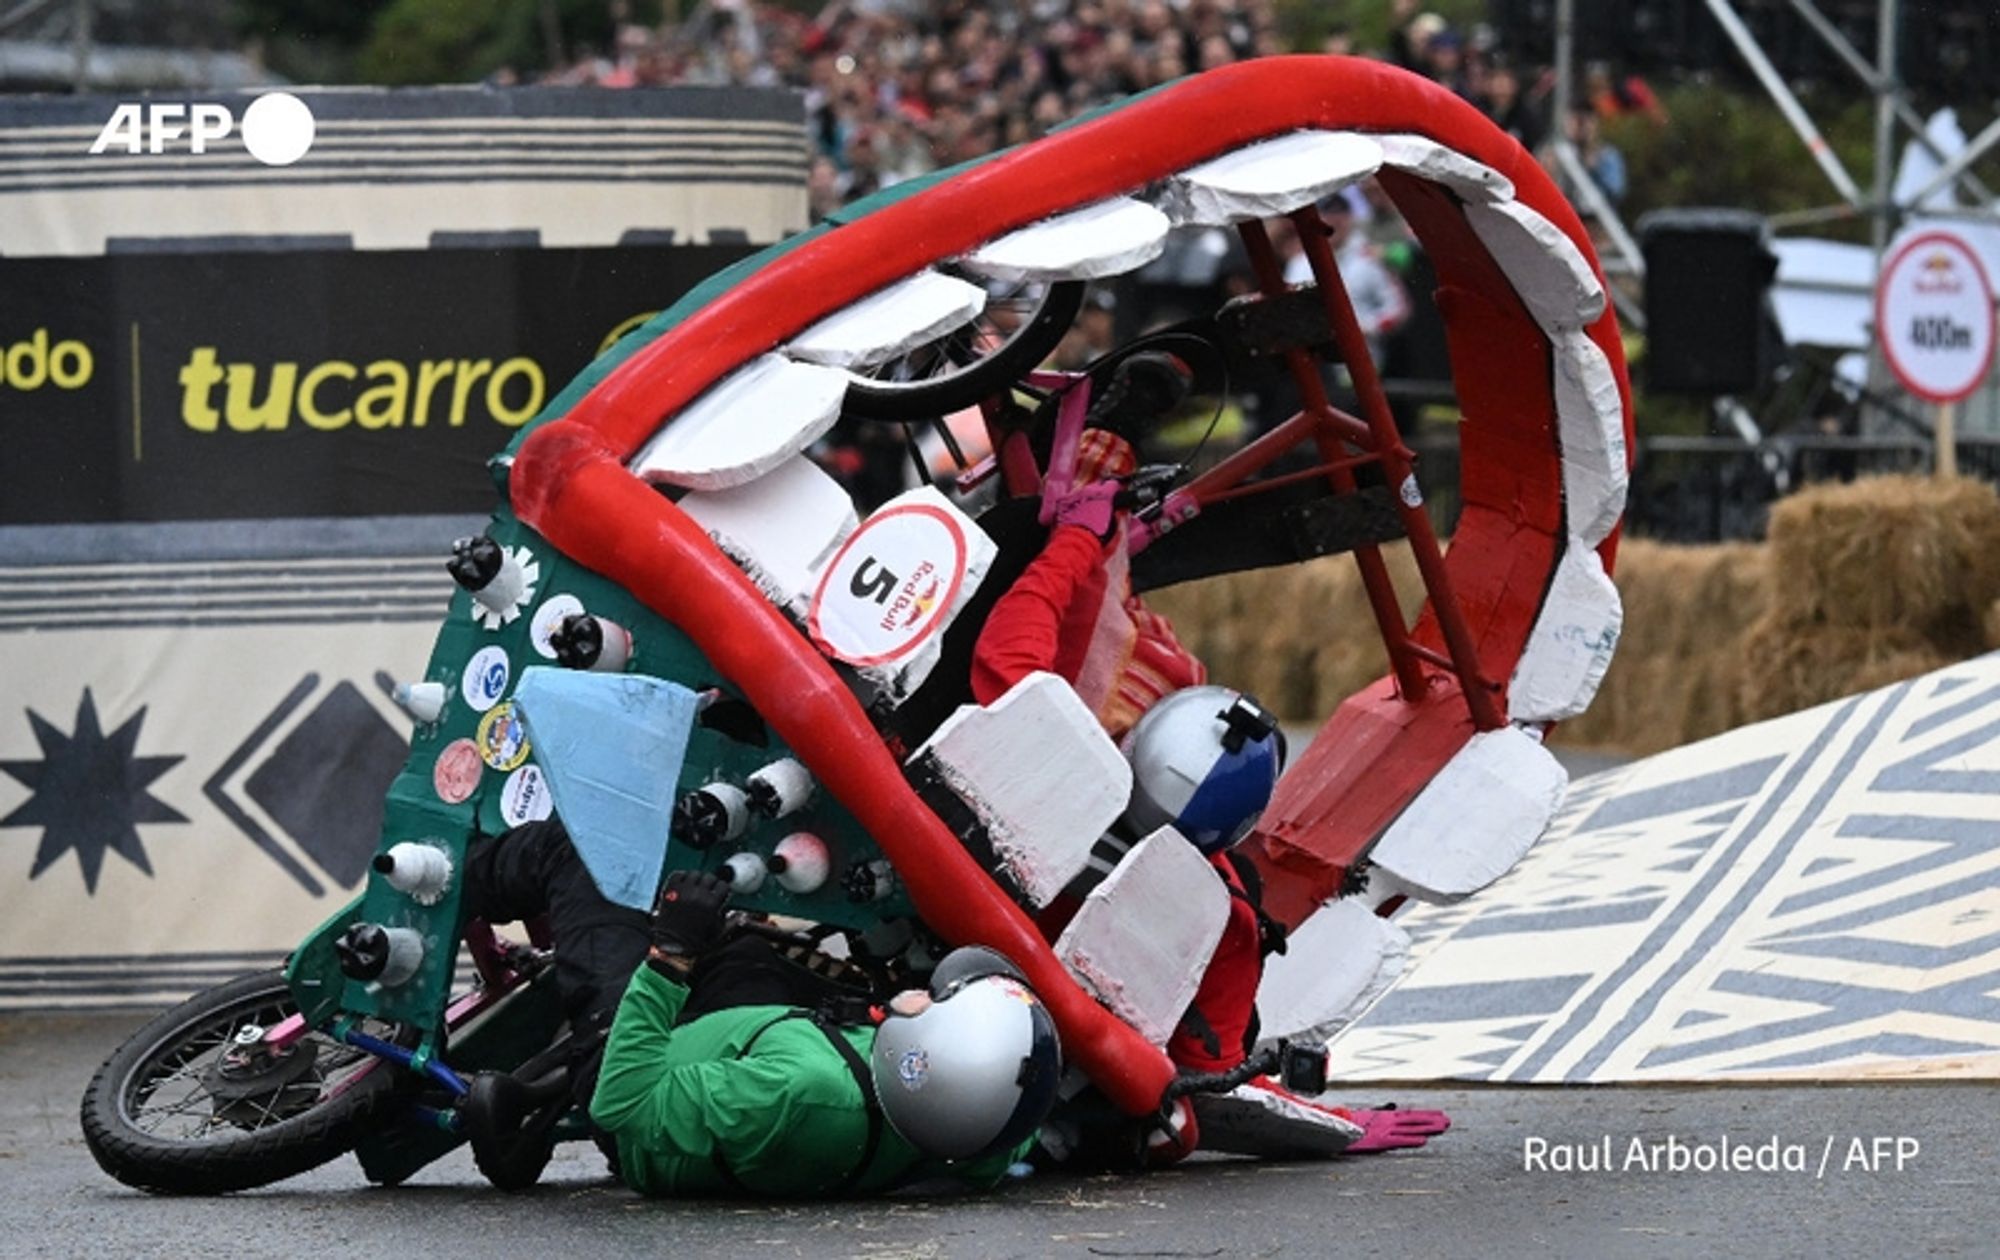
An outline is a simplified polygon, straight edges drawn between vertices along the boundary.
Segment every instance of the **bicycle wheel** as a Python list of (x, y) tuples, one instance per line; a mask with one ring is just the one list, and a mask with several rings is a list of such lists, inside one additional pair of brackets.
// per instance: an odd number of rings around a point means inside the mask
[(910, 422), (926, 420), (969, 407), (1006, 388), (1035, 367), (1057, 346), (1080, 310), (1086, 289), (1085, 281), (1015, 284), (991, 295), (981, 316), (963, 327), (852, 379), (845, 399), (848, 413), (863, 418)]
[(143, 1190), (173, 1194), (218, 1194), (270, 1184), (326, 1163), (351, 1148), (394, 1085), (394, 1073), (372, 1056), (313, 1032), (275, 1056), (263, 1050), (250, 1030), (269, 1028), (297, 1011), (281, 971), (248, 974), (196, 995), (146, 1024), (107, 1059), (87, 1087), (80, 1110), (85, 1140), (100, 1166), (115, 1179)]

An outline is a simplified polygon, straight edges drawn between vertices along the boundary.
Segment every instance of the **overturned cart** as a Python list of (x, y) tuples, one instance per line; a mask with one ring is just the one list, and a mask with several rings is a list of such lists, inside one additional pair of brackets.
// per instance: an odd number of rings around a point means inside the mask
[[(1248, 844), (1270, 912), (1293, 931), (1259, 993), (1267, 1036), (1321, 1038), (1380, 990), (1403, 947), (1388, 913), (1408, 898), (1447, 902), (1473, 893), (1516, 863), (1551, 818), (1566, 784), (1540, 733), (1589, 704), (1619, 633), (1620, 607), (1607, 575), (1625, 495), (1630, 407), (1617, 330), (1582, 226), (1535, 160), (1468, 106), (1431, 83), (1372, 62), (1299, 56), (1238, 65), (1190, 78), (989, 160), (887, 191), (717, 276), (603, 355), (493, 465), (506, 502), (453, 562), (461, 584), (424, 676), (403, 689), (420, 725), (387, 809), (381, 856), (362, 897), (304, 941), (284, 978), (183, 1013), (92, 1088), (104, 1108), (92, 1145), (120, 1177), (160, 1189), (224, 1189), (276, 1179), (354, 1146), (371, 1178), (398, 1180), (457, 1141), (452, 1109), (470, 1069), (515, 1066), (556, 1033), (543, 952), (504, 943), (462, 914), (458, 874), (472, 840), (559, 808), (604, 890), (645, 905), (664, 870), (696, 866), (728, 873), (739, 904), (895, 977), (920, 972), (944, 944), (987, 943), (1017, 960), (1057, 1018), (1067, 1056), (1122, 1111), (1156, 1115), (1176, 1074), (1162, 1049), (1219, 933), (1227, 898), (1185, 844), (1140, 842), (1052, 942), (1036, 917), (1085, 867), (1130, 789), (1127, 765), (1097, 720), (1091, 681), (1036, 673), (989, 707), (972, 704), (967, 664), (983, 618), (1045, 540), (1048, 502), (1073, 481), (1088, 401), (1119, 353), (1074, 376), (1035, 370), (1075, 316), (1086, 285), (1146, 265), (1178, 224), (1238, 231), (1260, 284), (1192, 334), (1285, 365), (1302, 410), (1200, 473), (1174, 478), (1134, 520), (1118, 562), (1139, 590), (1347, 551), (1359, 566), (1386, 648), (1388, 675), (1343, 703), (1288, 772)], [(1397, 205), (1435, 265), (1461, 411), (1461, 516), (1448, 553), (1431, 532), (1419, 470), (1397, 436), (1316, 204), (1371, 176)], [(806, 452), (845, 416), (924, 429), (975, 407), (992, 453), (863, 514)], [(216, 1099), (186, 1139), (137, 1121), (187, 1065), (199, 1019), (238, 1029), (222, 1068), (197, 1074)], [(1414, 626), (1403, 620), (1379, 547), (1400, 538), (1412, 550), (1427, 598)], [(1288, 289), (1271, 226), (1295, 231), (1315, 283)], [(1346, 363), (1359, 415), (1328, 402), (1321, 364)], [(245, 1108), (259, 1088), (286, 1094), (285, 1106)], [(470, 957), (475, 983), (454, 995), (455, 964)], [(199, 1145), (205, 1174), (179, 1172)]]

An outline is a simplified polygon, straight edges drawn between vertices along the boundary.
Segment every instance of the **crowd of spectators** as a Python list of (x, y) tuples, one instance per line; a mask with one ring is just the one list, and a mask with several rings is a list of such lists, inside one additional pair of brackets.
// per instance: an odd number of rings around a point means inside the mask
[[(1193, 73), (1242, 60), (1296, 51), (1376, 57), (1429, 77), (1473, 104), (1531, 150), (1543, 150), (1556, 131), (1553, 72), (1509, 60), (1491, 26), (1455, 27), (1414, 0), (1393, 0), (1387, 45), (1364, 48), (1338, 23), (1303, 42), (1284, 31), (1275, 0), (831, 0), (815, 15), (755, 0), (691, 0), (681, 20), (657, 28), (626, 24), (614, 49), (556, 72), (549, 82), (611, 86), (692, 84), (791, 87), (804, 92), (812, 146), (807, 188), (813, 220), (884, 187), (1038, 137), (1086, 110)], [(1426, 396), (1421, 382), (1448, 375), (1428, 264), (1387, 196), (1370, 180), (1322, 207), (1337, 233), (1337, 258), (1379, 369), (1413, 389), (1395, 396), (1399, 422), (1409, 424)], [(1091, 305), (1055, 357), (1075, 367), (1143, 330), (1201, 311), (1251, 286), (1248, 261), (1233, 233), (1191, 228), (1174, 232), (1165, 255), (1138, 273), (1093, 291)], [(1624, 193), (1623, 162), (1595, 130), (1597, 114), (1659, 108), (1651, 96), (1593, 66), (1576, 93), (1582, 112), (1561, 127), (1612, 204)], [(1242, 383), (1241, 432), (1253, 432), (1290, 412), (1289, 384), (1278, 372), (1269, 381)], [(1291, 281), (1308, 277), (1297, 240), (1281, 226), (1273, 238)], [(900, 446), (862, 463), (900, 460)]]
[[(832, 0), (815, 15), (752, 0), (695, 0), (682, 20), (656, 28), (627, 23), (610, 51), (580, 60), (550, 76), (551, 83), (604, 85), (729, 84), (794, 87), (805, 92), (816, 150), (809, 182), (815, 216), (888, 185), (1037, 137), (1084, 110), (1203, 69), (1299, 49), (1282, 28), (1274, 0)], [(1336, 25), (1309, 51), (1381, 57), (1426, 75), (1473, 103), (1532, 150), (1550, 138), (1553, 76), (1546, 68), (1517, 66), (1502, 53), (1495, 30), (1483, 23), (1459, 30), (1413, 0), (1393, 0), (1391, 30), (1386, 48), (1360, 48), (1347, 28)], [(1648, 93), (1634, 106), (1626, 83), (1595, 67), (1579, 100), (1592, 113), (1659, 108)]]

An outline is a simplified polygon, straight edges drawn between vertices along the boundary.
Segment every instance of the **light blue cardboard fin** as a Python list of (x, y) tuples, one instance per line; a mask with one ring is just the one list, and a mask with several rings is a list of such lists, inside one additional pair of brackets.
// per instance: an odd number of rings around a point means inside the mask
[(644, 675), (603, 673), (533, 666), (525, 671), (515, 693), (537, 760), (549, 781), (554, 807), (598, 889), (614, 903), (643, 910), (652, 907), (665, 857), (675, 793), (696, 712), (696, 693), (674, 683)]

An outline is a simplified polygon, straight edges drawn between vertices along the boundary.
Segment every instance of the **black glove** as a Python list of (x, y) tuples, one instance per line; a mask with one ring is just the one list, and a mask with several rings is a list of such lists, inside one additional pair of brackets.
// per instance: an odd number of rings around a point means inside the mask
[(724, 908), (732, 887), (727, 880), (705, 872), (683, 869), (670, 873), (653, 910), (651, 922), (651, 940), (654, 953), (692, 960), (707, 952), (720, 937), (724, 923)]

